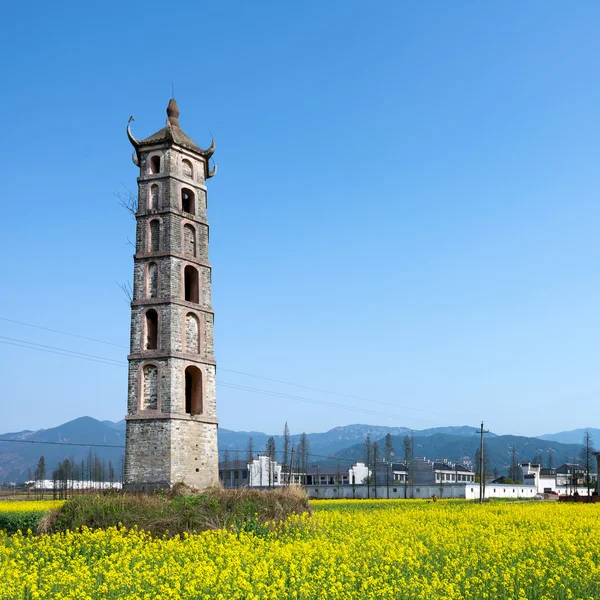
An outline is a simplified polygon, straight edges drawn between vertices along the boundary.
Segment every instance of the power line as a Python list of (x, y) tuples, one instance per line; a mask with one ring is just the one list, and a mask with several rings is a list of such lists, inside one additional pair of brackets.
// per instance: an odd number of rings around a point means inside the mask
[(0, 320), (17, 324), (25, 326), (39, 329), (61, 334), (76, 338), (82, 339), (99, 343), (123, 348), (127, 348), (127, 346), (94, 338), (89, 337), (71, 333), (59, 330), (41, 326), (16, 320), (3, 317), (0, 317)]
[[(324, 389), (286, 381), (271, 378), (231, 369), (219, 367), (219, 370), (238, 374), (259, 379), (282, 384), (338, 396), (384, 405), (430, 414), (433, 412), (425, 409), (421, 409), (373, 399), (363, 397)], [(437, 412), (434, 414), (438, 414), (446, 416), (456, 416)]]
[[(82, 447), (114, 448), (125, 449), (125, 445), (87, 443), (65, 442), (44, 441), (36, 440), (31, 440), (9, 439), (0, 438), (0, 444), (5, 442), (10, 443), (21, 443), (47, 445), (73, 446)], [(353, 459), (343, 458), (342, 457), (321, 455), (312, 453), (307, 453), (307, 456), (318, 458), (351, 462), (357, 462)], [(227, 451), (232, 452), (237, 452), (233, 449), (228, 447), (226, 448), (218, 448), (218, 452), (223, 453)], [(266, 449), (259, 449), (255, 453), (266, 455)], [(283, 450), (276, 450), (275, 454), (283, 454)]]
[[(417, 420), (437, 424), (443, 424), (437, 420), (405, 416), (362, 408), (351, 407), (347, 405), (313, 399), (240, 385), (223, 382), (216, 382), (223, 386), (238, 390), (291, 399), (326, 406), (331, 406), (368, 414), (372, 414), (408, 420)], [(0, 336), (0, 343), (86, 360), (123, 368), (128, 367), (126, 362), (115, 359), (71, 350), (54, 346), (37, 343), (10, 337)], [(220, 367), (220, 370), (268, 381), (353, 399), (429, 414), (438, 414), (444, 416), (457, 416), (430, 410), (411, 407), (362, 397), (294, 383), (235, 370)], [(88, 340), (120, 347), (124, 346), (89, 337), (74, 334), (6, 318), (0, 316), (0, 320), (11, 322)]]
[[(441, 416), (451, 417), (455, 418), (460, 415), (445, 413), (382, 401), (354, 395), (296, 383), (277, 379), (222, 367), (218, 370), (281, 384), (319, 392), (352, 399), (404, 409), (427, 414), (437, 414)], [(50, 328), (4, 317), (0, 317), (1, 320), (22, 325), (52, 332), (122, 348), (127, 348), (126, 346), (107, 341)], [(114, 362), (119, 362), (113, 359), (91, 355), (86, 355), (98, 360), (104, 360)], [(66, 352), (73, 352), (68, 350), (49, 346), (47, 347)], [(30, 343), (23, 340), (13, 340), (25, 343)], [(431, 421), (429, 422), (439, 423), (439, 421)], [(386, 412), (381, 414), (388, 416)]]
[(250, 387), (217, 380), (217, 384), (222, 386), (249, 392), (295, 400), (315, 404), (340, 408), (369, 414), (373, 414), (401, 419), (425, 421), (436, 423), (440, 422), (429, 419), (425, 419), (420, 417), (406, 417), (391, 413), (382, 412), (364, 408), (355, 407), (323, 400), (318, 400), (294, 395), (255, 388)]
[(99, 363), (112, 366), (125, 367), (125, 364), (117, 364), (117, 362), (112, 359), (107, 359), (103, 357), (96, 357), (92, 358), (78, 355), (79, 354), (68, 350), (64, 351), (58, 351), (59, 349), (49, 349), (32, 346), (30, 342), (18, 343), (11, 341), (6, 341), (0, 338), (0, 343), (8, 345), (16, 346), (48, 353), (61, 355)]
[[(425, 421), (433, 423), (441, 423), (431, 419), (412, 417), (408, 417), (390, 413), (336, 403), (324, 400), (320, 400), (257, 388), (217, 380), (218, 385), (241, 391), (249, 392), (267, 396), (282, 398), (318, 405), (345, 409), (366, 414), (371, 414), (407, 420), (414, 420)], [(67, 349), (11, 338), (0, 336), (0, 343), (76, 358), (123, 368), (128, 367), (125, 362), (105, 357), (72, 351)]]
[(65, 352), (83, 357), (89, 357), (97, 359), (101, 359), (110, 362), (116, 363), (120, 365), (124, 364), (123, 361), (106, 357), (101, 357), (99, 356), (72, 350), (60, 348), (54, 346), (33, 342), (2, 336), (0, 336), (0, 339), (4, 340), (8, 340), (14, 342), (18, 342), (28, 344), (35, 347), (44, 348)]
[(8, 439), (0, 438), (0, 444), (5, 442), (12, 443), (44, 444), (49, 445), (59, 445), (70, 446), (91, 447), (114, 448), (119, 448), (123, 449), (126, 447), (123, 445), (101, 444), (89, 443), (61, 442), (30, 440)]

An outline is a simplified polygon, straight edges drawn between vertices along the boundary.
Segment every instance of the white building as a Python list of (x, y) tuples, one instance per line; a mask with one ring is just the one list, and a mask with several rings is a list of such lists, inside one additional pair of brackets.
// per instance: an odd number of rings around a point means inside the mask
[[(539, 464), (527, 462), (522, 462), (521, 467), (524, 484), (528, 484), (535, 487), (537, 493), (553, 493), (561, 495), (572, 495), (576, 492), (580, 495), (587, 495), (588, 489), (586, 481), (585, 470), (581, 465), (566, 463), (556, 468), (542, 468)], [(590, 473), (590, 492), (594, 492), (597, 484), (597, 473)]]

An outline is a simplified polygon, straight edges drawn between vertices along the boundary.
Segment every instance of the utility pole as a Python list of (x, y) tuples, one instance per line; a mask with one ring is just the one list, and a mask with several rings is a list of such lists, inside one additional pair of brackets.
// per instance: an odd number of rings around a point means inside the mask
[(411, 498), (414, 499), (414, 465), (415, 461), (414, 452), (414, 430), (411, 430)]
[(484, 459), (484, 448), (483, 437), (484, 433), (489, 433), (489, 431), (484, 431), (484, 425), (482, 420), (480, 431), (480, 449), (479, 462), (480, 484), (480, 498), (479, 500), (481, 504), (484, 499), (484, 482), (485, 476), (483, 471)]

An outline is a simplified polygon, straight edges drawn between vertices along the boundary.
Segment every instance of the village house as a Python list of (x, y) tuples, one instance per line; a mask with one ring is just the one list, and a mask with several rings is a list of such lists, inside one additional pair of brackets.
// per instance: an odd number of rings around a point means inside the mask
[[(520, 466), (523, 484), (534, 486), (538, 493), (549, 493), (561, 495), (572, 495), (576, 492), (580, 495), (587, 495), (588, 491), (588, 486), (586, 482), (586, 477), (585, 468), (580, 465), (572, 463), (566, 463), (556, 468), (542, 468), (539, 464), (527, 462), (523, 462)], [(595, 492), (597, 487), (598, 477), (597, 473), (590, 473), (590, 492)]]

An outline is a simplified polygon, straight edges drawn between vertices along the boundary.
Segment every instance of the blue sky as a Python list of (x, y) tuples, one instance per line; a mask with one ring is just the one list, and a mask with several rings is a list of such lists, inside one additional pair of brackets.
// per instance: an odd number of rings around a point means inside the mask
[[(202, 146), (216, 138), (219, 173), (208, 185), (218, 381), (263, 391), (218, 387), (218, 411), (222, 428), (279, 432), (287, 420), (293, 432), (318, 431), (355, 422), (415, 427), (485, 423), (492, 431), (533, 435), (600, 424), (597, 417), (600, 310), (599, 166), (600, 162), (599, 5), (591, 2), (466, 3), (460, 2), (236, 2), (221, 3), (13, 3), (3, 9), (9, 25), (0, 39), (3, 119), (1, 240), (3, 249), (0, 341), (25, 341), (126, 362), (130, 309), (117, 283), (131, 279), (134, 221), (118, 205), (113, 192), (135, 187), (136, 172), (124, 129), (131, 114), (135, 135), (143, 138), (162, 127), (173, 81), (183, 130)], [(83, 414), (118, 421), (126, 411), (126, 368), (0, 343), (2, 431), (52, 426)], [(108, 345), (13, 323), (6, 318), (117, 344)], [(232, 370), (348, 395), (340, 396), (249, 377)]]

